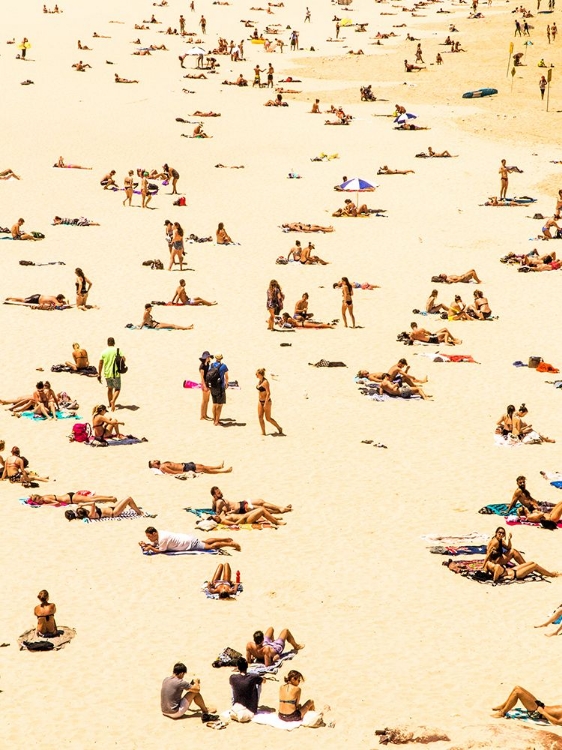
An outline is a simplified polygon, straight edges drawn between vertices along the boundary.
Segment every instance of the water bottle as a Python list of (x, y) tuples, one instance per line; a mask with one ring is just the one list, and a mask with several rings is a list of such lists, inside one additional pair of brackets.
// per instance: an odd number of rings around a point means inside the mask
[(238, 569), (236, 572), (236, 583), (239, 584), (240, 582), (240, 572)]

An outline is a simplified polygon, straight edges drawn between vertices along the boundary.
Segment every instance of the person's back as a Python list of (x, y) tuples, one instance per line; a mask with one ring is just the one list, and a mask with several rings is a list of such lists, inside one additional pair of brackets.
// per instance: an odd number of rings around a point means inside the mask
[(242, 656), (237, 663), (238, 673), (231, 674), (229, 681), (232, 691), (232, 701), (233, 705), (237, 704), (249, 710), (254, 714), (257, 713), (260, 692), (259, 688), (262, 683), (262, 677), (254, 673), (247, 674), (248, 662)]
[(158, 547), (160, 551), (188, 551), (194, 549), (197, 545), (198, 540), (196, 538), (186, 534), (166, 531), (158, 531)]
[(89, 367), (89, 362), (87, 350), (80, 348), (73, 351), (73, 356), (77, 369), (84, 369)]
[(189, 683), (175, 675), (171, 675), (163, 680), (161, 690), (161, 710), (163, 714), (174, 714), (179, 710), (182, 693), (190, 687)]
[(37, 634), (46, 637), (51, 637), (58, 634), (57, 628), (54, 616), (56, 612), (56, 605), (48, 601), (49, 595), (46, 590), (41, 590), (38, 596), (40, 603), (34, 607), (34, 613), (37, 618)]
[(109, 345), (100, 355), (100, 359), (103, 363), (103, 368), (102, 375), (107, 379), (115, 378), (119, 375), (116, 371), (115, 362), (117, 355), (117, 349), (115, 345)]

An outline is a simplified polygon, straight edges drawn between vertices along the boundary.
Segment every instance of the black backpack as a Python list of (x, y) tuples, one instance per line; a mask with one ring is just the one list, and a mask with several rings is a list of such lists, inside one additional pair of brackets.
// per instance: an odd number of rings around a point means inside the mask
[(119, 348), (118, 347), (115, 362), (115, 369), (118, 374), (123, 374), (128, 371), (128, 367), (125, 362), (124, 358), (120, 354)]
[(220, 365), (216, 364), (210, 367), (206, 375), (205, 380), (207, 386), (211, 389), (218, 389), (222, 387), (222, 382), (220, 370)]

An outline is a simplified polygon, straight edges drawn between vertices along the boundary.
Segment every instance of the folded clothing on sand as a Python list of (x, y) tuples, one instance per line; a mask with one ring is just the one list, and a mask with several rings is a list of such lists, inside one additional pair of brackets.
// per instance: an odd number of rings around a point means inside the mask
[(38, 636), (35, 627), (23, 633), (18, 639), (20, 650), (27, 650), (25, 643), (39, 643), (48, 642), (53, 645), (53, 650), (57, 650), (61, 649), (74, 638), (76, 634), (76, 630), (65, 626), (59, 626), (57, 630), (58, 635), (56, 637), (48, 638)]
[(445, 555), (452, 556), (465, 555), (486, 554), (487, 550), (487, 545), (468, 545), (466, 546), (437, 546), (431, 547), (429, 551), (433, 554)]
[(78, 370), (73, 369), (65, 365), (60, 364), (58, 365), (54, 365), (50, 368), (52, 372), (66, 372), (72, 374), (76, 374), (83, 375), (91, 377), (97, 377), (97, 368), (93, 366), (89, 366)]

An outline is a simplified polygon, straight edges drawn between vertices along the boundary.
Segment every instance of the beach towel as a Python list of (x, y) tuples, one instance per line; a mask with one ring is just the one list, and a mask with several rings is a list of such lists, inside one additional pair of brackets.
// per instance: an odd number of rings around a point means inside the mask
[(525, 709), (516, 707), (505, 714), (506, 718), (520, 720), (543, 726), (550, 726), (549, 721), (536, 712), (530, 712)]
[(291, 731), (302, 726), (303, 722), (302, 721), (288, 722), (279, 719), (276, 711), (270, 712), (259, 712), (253, 716), (252, 722), (258, 724), (270, 726), (282, 730)]
[(466, 546), (434, 546), (429, 549), (430, 553), (434, 554), (454, 556), (465, 555), (486, 554), (487, 550), (487, 545), (468, 545)]
[[(508, 504), (504, 503), (500, 503), (498, 504), (491, 504), (485, 506), (478, 511), (481, 514), (490, 515), (490, 514), (502, 516), (508, 516)], [(544, 502), (539, 503), (540, 511), (547, 512), (549, 511), (555, 506), (551, 503)], [(515, 507), (509, 512), (514, 514), (517, 508), (522, 506), (518, 502)]]
[(523, 445), (542, 444), (542, 440), (540, 436), (535, 430), (529, 433), (521, 440), (509, 434), (505, 437), (497, 433), (494, 436), (494, 443), (497, 447), (514, 448), (519, 447)]
[[(57, 419), (75, 419), (77, 420), (82, 418), (73, 412), (70, 412), (66, 410), (56, 410)], [(41, 415), (37, 415), (32, 411), (25, 411), (20, 415), (25, 418), (37, 421), (47, 421), (47, 418)]]
[(309, 366), (320, 367), (348, 367), (345, 363), (337, 361), (329, 361), (324, 359), (320, 359), (317, 363), (309, 363), (308, 362)]
[[(219, 595), (215, 593), (215, 594), (210, 593), (208, 586), (209, 582), (207, 580), (202, 586), (201, 590), (205, 594), (206, 598), (211, 599), (219, 599)], [(237, 590), (234, 596), (239, 596), (243, 591), (243, 586), (240, 582), (237, 586)]]
[(277, 526), (265, 521), (251, 524), (249, 523), (243, 523), (234, 525), (230, 525), (219, 523), (212, 529), (208, 530), (228, 531), (251, 530), (258, 530), (269, 529), (278, 530)]
[(282, 653), (278, 660), (268, 667), (263, 664), (258, 663), (254, 663), (248, 666), (248, 672), (260, 675), (277, 674), (281, 666), (287, 661), (291, 660), (296, 656), (296, 652), (292, 651)]
[(81, 520), (85, 523), (93, 523), (109, 521), (118, 521), (132, 519), (144, 518), (151, 517), (151, 518), (156, 517), (156, 514), (151, 514), (147, 513), (143, 516), (144, 515), (139, 515), (129, 508), (128, 508), (118, 516), (112, 517), (104, 517), (93, 519), (86, 518)]
[(90, 377), (97, 377), (97, 368), (94, 366), (89, 366), (85, 368), (79, 370), (75, 370), (62, 364), (51, 366), (51, 371), (54, 372), (67, 372), (65, 373), (84, 375)]
[(435, 353), (429, 352), (421, 352), (419, 353), (414, 353), (418, 356), (422, 356), (430, 359), (435, 362), (464, 362), (481, 364), (470, 355), (457, 354), (453, 355), (443, 353), (439, 352)]
[(203, 517), (206, 515), (213, 515), (214, 511), (211, 507), (210, 509), (204, 508), (195, 508), (187, 507), (183, 509), (187, 512), (193, 513), (199, 517)]
[(64, 626), (58, 626), (58, 633), (60, 634), (52, 638), (44, 638), (37, 635), (35, 627), (23, 633), (18, 639), (20, 650), (28, 650), (26, 647), (25, 642), (37, 643), (48, 641), (53, 645), (53, 650), (60, 650), (75, 637), (76, 633), (75, 629)]
[[(32, 508), (39, 508), (44, 506), (44, 503), (38, 503), (32, 502), (29, 496), (25, 497), (19, 498), (19, 502), (22, 504)], [(52, 507), (59, 507), (71, 505), (69, 502), (60, 502), (55, 504), (49, 503)]]
[[(506, 517), (506, 524), (511, 526), (514, 525), (524, 525), (538, 527), (542, 527), (541, 523), (536, 523), (520, 517), (516, 515), (510, 515)], [(556, 524), (557, 528), (562, 528), (562, 521)]]
[(145, 550), (139, 547), (141, 550), (143, 555), (148, 556), (178, 556), (189, 555), (212, 554), (217, 554), (228, 555), (230, 554), (222, 549), (200, 550), (195, 550), (169, 551), (158, 553), (153, 553), (155, 552)]
[(149, 441), (145, 438), (140, 439), (132, 436), (127, 436), (126, 438), (120, 439), (111, 439), (106, 441), (102, 441), (96, 438), (90, 440), (82, 443), (83, 445), (87, 445), (91, 447), (109, 447), (125, 445), (132, 445), (144, 442), (148, 442)]
[(457, 546), (466, 545), (486, 545), (490, 539), (490, 535), (479, 532), (471, 532), (462, 536), (440, 535), (434, 534), (424, 535), (420, 538), (432, 544)]
[(189, 389), (201, 389), (202, 387), (201, 383), (199, 383), (192, 381), (188, 380), (184, 380), (183, 385), (184, 388)]
[[(475, 560), (462, 560), (454, 561), (450, 559), (441, 564), (453, 572), (471, 580), (484, 584), (496, 586), (500, 585), (521, 584), (528, 582), (547, 581), (544, 577), (537, 573), (532, 573), (522, 579), (511, 578), (509, 579), (504, 579), (494, 582), (491, 574), (483, 571), (482, 566), (485, 559)], [(507, 567), (513, 567), (513, 563), (509, 563)]]

